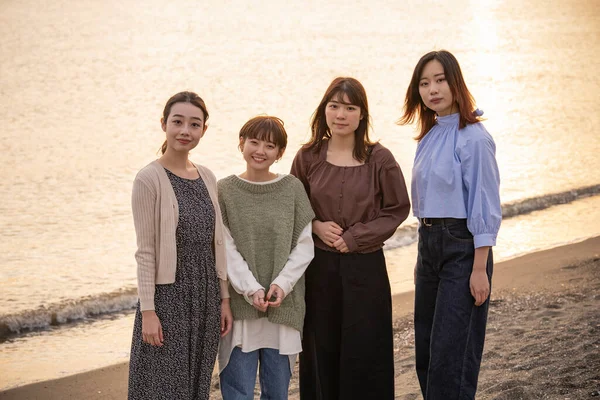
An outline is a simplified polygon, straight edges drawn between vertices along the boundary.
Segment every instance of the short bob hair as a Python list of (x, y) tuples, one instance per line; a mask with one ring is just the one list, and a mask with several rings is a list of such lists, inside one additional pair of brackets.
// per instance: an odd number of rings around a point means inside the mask
[(247, 139), (256, 139), (270, 142), (279, 147), (281, 156), (287, 145), (287, 134), (284, 127), (284, 123), (280, 118), (272, 116), (256, 116), (245, 123), (239, 133), (240, 144), (239, 145), (241, 151), (244, 143)]
[[(170, 114), (172, 108), (174, 104), (181, 103), (189, 103), (201, 109), (203, 113), (204, 117), (203, 125), (206, 126), (207, 121), (209, 118), (209, 114), (205, 103), (203, 99), (197, 94), (193, 92), (188, 91), (184, 91), (176, 94), (171, 97), (167, 102), (164, 108), (162, 120), (166, 123)], [(167, 148), (167, 141), (165, 140), (160, 150), (162, 155), (166, 152)]]
[(369, 140), (368, 130), (370, 123), (370, 118), (368, 108), (368, 103), (365, 89), (359, 81), (350, 77), (338, 77), (333, 80), (327, 89), (321, 101), (313, 114), (311, 121), (311, 138), (303, 147), (303, 149), (319, 152), (324, 140), (331, 138), (331, 132), (327, 124), (325, 112), (327, 104), (333, 100), (342, 101), (346, 94), (350, 103), (360, 108), (362, 118), (355, 132), (355, 144), (353, 152), (353, 157), (357, 160), (363, 162), (368, 158), (369, 148), (375, 144)]
[(415, 68), (408, 88), (406, 94), (404, 105), (404, 112), (398, 123), (401, 125), (410, 124), (417, 118), (420, 132), (414, 139), (420, 141), (430, 130), (436, 123), (436, 112), (426, 107), (419, 93), (419, 83), (423, 70), (428, 63), (436, 59), (443, 67), (446, 80), (449, 86), (454, 100), (458, 106), (460, 116), (459, 121), (459, 128), (462, 129), (468, 124), (479, 122), (481, 120), (474, 114), (475, 108), (475, 101), (468, 89), (464, 80), (459, 63), (455, 57), (449, 52), (444, 50), (430, 52), (421, 57)]

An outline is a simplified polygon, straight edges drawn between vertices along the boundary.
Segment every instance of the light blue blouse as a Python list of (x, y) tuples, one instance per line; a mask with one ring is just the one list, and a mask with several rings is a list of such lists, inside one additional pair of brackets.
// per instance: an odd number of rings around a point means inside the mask
[(475, 248), (495, 245), (502, 217), (499, 189), (500, 179), (495, 154), (496, 148), (493, 139), (481, 123), (471, 124), (459, 130), (459, 113), (437, 118), (437, 123), (418, 144), (413, 167), (411, 189), (413, 213), (416, 218), (466, 218), (469, 231), (473, 234)]

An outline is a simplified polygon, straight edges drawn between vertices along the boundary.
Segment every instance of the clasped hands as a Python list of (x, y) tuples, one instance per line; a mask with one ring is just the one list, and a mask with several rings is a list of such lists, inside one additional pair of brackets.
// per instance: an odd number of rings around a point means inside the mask
[(286, 296), (282, 288), (275, 284), (272, 284), (266, 296), (265, 295), (265, 291), (261, 289), (255, 292), (252, 296), (252, 303), (253, 307), (262, 312), (266, 312), (268, 307), (272, 307), (276, 308), (280, 306), (283, 300)]
[(341, 235), (343, 234), (343, 229), (336, 223), (332, 221), (328, 221), (324, 222), (315, 220), (313, 222), (313, 231), (325, 244), (329, 246), (337, 249), (340, 253), (345, 253), (349, 252), (347, 245)]

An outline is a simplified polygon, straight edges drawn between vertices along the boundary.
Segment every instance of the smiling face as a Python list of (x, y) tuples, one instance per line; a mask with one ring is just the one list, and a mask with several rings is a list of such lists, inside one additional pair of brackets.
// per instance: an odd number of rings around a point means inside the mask
[(240, 146), (244, 159), (246, 162), (248, 171), (263, 173), (268, 172), (272, 164), (280, 158), (283, 152), (280, 146), (268, 140), (263, 140), (256, 138), (240, 138)]
[(419, 82), (419, 93), (422, 100), (426, 107), (436, 112), (438, 116), (444, 116), (458, 112), (458, 105), (454, 100), (450, 87), (446, 78), (444, 69), (441, 63), (434, 59), (427, 63), (423, 69)]
[(326, 104), (325, 111), (326, 122), (332, 136), (344, 136), (353, 135), (358, 127), (362, 118), (361, 109), (358, 105), (351, 104), (347, 95), (340, 93), (339, 95), (335, 96)]
[(184, 102), (180, 102), (172, 105), (170, 112), (166, 121), (161, 119), (162, 130), (166, 133), (167, 151), (184, 152), (188, 152), (196, 147), (206, 130), (205, 119), (203, 111), (198, 107), (190, 103)]

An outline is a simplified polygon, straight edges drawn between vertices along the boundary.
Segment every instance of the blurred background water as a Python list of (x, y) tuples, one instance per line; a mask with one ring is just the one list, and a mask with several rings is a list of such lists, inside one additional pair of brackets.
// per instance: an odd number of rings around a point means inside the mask
[[(373, 123), (372, 136), (391, 149), (409, 181), (415, 147), (413, 127), (395, 126), (414, 65), (425, 52), (445, 48), (455, 54), (480, 109), (485, 110), (486, 126), (495, 139), (502, 181), (501, 194), (506, 214), (495, 252), (496, 260), (600, 235), (600, 145), (597, 104), (600, 39), (600, 0), (569, 0), (554, 2), (536, 0), (370, 1), (207, 1), (175, 0), (171, 2), (122, 0), (45, 1), (5, 0), (0, 2), (0, 151), (2, 155), (0, 195), (0, 389), (102, 366), (128, 358), (132, 319), (130, 309), (135, 300), (135, 238), (130, 208), (131, 184), (136, 172), (155, 157), (164, 137), (158, 122), (166, 99), (180, 90), (195, 90), (205, 99), (210, 113), (209, 129), (191, 158), (213, 169), (218, 178), (243, 171), (245, 165), (236, 147), (238, 130), (251, 116), (267, 113), (284, 119), (289, 137), (288, 152), (273, 170), (286, 174), (297, 149), (308, 138), (310, 117), (331, 79), (347, 74), (361, 80), (367, 91)], [(393, 292), (411, 290), (415, 254), (415, 220), (411, 217), (386, 246)]]

